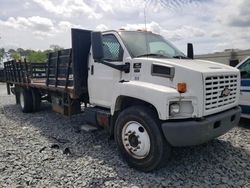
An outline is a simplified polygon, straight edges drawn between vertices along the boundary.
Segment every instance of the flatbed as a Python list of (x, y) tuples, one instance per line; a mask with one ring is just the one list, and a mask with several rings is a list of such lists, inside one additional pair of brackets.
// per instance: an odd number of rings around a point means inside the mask
[[(49, 53), (48, 56), (48, 62), (44, 63), (13, 61), (15, 60), (9, 61), (4, 63), (5, 71), (5, 76), (8, 93), (12, 91), (15, 93), (20, 93), (23, 88), (38, 92), (42, 94), (41, 99), (45, 97), (51, 101), (54, 98), (60, 99), (54, 101), (63, 101), (63, 105), (52, 103), (52, 108), (56, 111), (64, 114), (65, 115), (70, 115), (80, 113), (80, 103), (88, 103), (87, 75), (88, 77), (88, 56), (90, 48), (90, 41), (91, 31), (76, 29), (72, 29), (72, 48)], [(19, 103), (18, 95), (16, 95), (17, 99), (17, 103)], [(76, 102), (77, 104), (77, 111), (76, 108)]]

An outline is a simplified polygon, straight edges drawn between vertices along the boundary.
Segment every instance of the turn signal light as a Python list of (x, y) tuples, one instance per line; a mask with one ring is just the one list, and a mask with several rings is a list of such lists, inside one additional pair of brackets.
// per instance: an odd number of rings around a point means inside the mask
[(177, 83), (177, 88), (178, 92), (183, 93), (185, 93), (187, 89), (187, 87), (186, 83), (182, 82), (184, 83)]

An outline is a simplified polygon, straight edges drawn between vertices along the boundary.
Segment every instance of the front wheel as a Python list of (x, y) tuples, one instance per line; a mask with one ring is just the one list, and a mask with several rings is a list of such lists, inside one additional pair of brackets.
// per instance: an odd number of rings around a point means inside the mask
[(143, 106), (134, 106), (124, 110), (118, 117), (116, 122), (115, 129), (115, 139), (118, 146), (120, 153), (130, 166), (142, 171), (148, 172), (160, 167), (163, 163), (163, 162), (167, 160), (170, 155), (171, 148), (164, 138), (162, 133), (157, 122), (155, 115), (150, 109)]

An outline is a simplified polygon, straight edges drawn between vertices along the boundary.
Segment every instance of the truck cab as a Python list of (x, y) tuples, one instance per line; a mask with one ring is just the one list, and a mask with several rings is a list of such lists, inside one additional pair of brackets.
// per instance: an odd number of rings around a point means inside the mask
[[(225, 110), (238, 105), (238, 100), (239, 88), (237, 88), (239, 81), (238, 77), (239, 73), (236, 69), (228, 66), (202, 60), (194, 60), (187, 57), (175, 47), (161, 36), (150, 32), (126, 31), (109, 31), (102, 34), (104, 55), (102, 59), (116, 66), (128, 64), (130, 71), (126, 73), (118, 70), (94, 60), (90, 54), (88, 86), (90, 97), (90, 103), (110, 108), (112, 114), (116, 111), (118, 107), (116, 102), (120, 100), (119, 97), (130, 97), (143, 100), (151, 104), (156, 107), (160, 120), (175, 119), (198, 118)], [(179, 101), (180, 96), (185, 102), (184, 106), (180, 105), (180, 112), (174, 113), (170, 112)], [(223, 99), (221, 92), (225, 88), (226, 82), (230, 87), (231, 93)], [(186, 87), (185, 91), (180, 93), (177, 86), (182, 84)], [(163, 90), (169, 94), (162, 98)], [(101, 88), (102, 92), (98, 92)]]
[(250, 118), (250, 57), (248, 57), (245, 59), (236, 66), (240, 71), (241, 75), (241, 80), (240, 97), (239, 104), (240, 104), (242, 111), (242, 112), (241, 116), (245, 118)]
[[(159, 35), (145, 31), (109, 31), (97, 34), (96, 37), (92, 37), (92, 53), (89, 57), (89, 70), (88, 85), (90, 100), (91, 104), (104, 107), (110, 110), (111, 116), (115, 118), (114, 133), (116, 141), (122, 154), (129, 164), (137, 168), (145, 170), (145, 166), (149, 165), (146, 171), (156, 164), (149, 160), (151, 149), (154, 148), (154, 143), (151, 138), (152, 134), (158, 138), (165, 137), (164, 143), (160, 141), (156, 144), (167, 146), (187, 146), (201, 144), (221, 135), (225, 133), (238, 124), (240, 116), (240, 110), (238, 106), (239, 101), (240, 75), (239, 71), (235, 68), (209, 61), (199, 60), (194, 60), (191, 54), (187, 56), (181, 52), (169, 42)], [(158, 151), (157, 156), (163, 155), (164, 151)], [(158, 134), (153, 132), (159, 129)], [(139, 165), (141, 159), (143, 164)], [(169, 153), (167, 149), (165, 153)]]

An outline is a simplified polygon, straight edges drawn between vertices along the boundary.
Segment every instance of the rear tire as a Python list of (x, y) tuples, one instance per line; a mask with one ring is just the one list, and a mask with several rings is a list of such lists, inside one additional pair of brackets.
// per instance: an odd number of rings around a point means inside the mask
[(33, 111), (33, 103), (32, 94), (30, 90), (28, 89), (22, 88), (21, 90), (20, 88), (19, 101), (20, 99), (20, 104), (22, 112), (27, 113), (29, 113)]
[(33, 106), (33, 112), (36, 112), (40, 110), (41, 102), (41, 95), (38, 89), (32, 89), (31, 93), (32, 91)]
[(150, 109), (143, 106), (134, 106), (128, 108), (121, 112), (117, 119), (114, 132), (115, 140), (118, 146), (118, 148), (122, 156), (129, 165), (130, 166), (142, 171), (146, 172), (151, 171), (162, 166), (164, 163), (169, 158), (171, 150), (171, 146), (167, 143), (159, 127), (158, 121), (156, 116)]
[(14, 88), (15, 93), (13, 94), (15, 94), (16, 104), (19, 105), (20, 105), (20, 86), (19, 88), (16, 84), (15, 86), (15, 90)]

